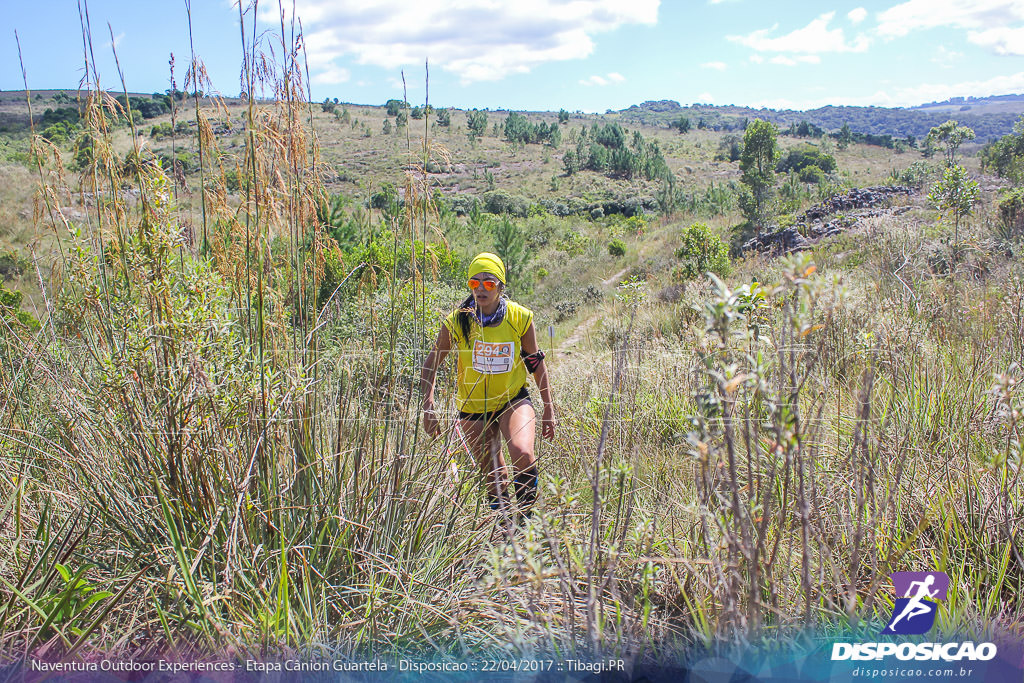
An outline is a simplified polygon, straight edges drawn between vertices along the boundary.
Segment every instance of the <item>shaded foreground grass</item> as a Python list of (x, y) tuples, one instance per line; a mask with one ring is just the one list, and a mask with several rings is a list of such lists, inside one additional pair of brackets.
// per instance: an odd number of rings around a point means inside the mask
[[(178, 649), (227, 653), (325, 650), (334, 654), (625, 654), (786, 634), (800, 626), (878, 631), (892, 609), (888, 572), (935, 569), (949, 573), (955, 598), (940, 607), (940, 630), (983, 634), (1020, 628), (1020, 389), (1011, 364), (1020, 361), (1011, 277), (995, 285), (998, 307), (966, 313), (977, 286), (953, 278), (915, 286), (947, 287), (947, 314), (910, 309), (917, 300), (865, 295), (864, 282), (844, 283), (806, 257), (755, 265), (762, 280), (733, 288), (718, 280), (700, 294), (698, 312), (655, 307), (641, 283), (624, 284), (606, 308), (603, 348), (552, 364), (561, 421), (559, 439), (541, 448), (542, 496), (534, 521), (510, 535), (483, 509), (481, 492), (456, 436), (429, 441), (419, 432), (415, 376), (443, 305), (424, 254), (385, 270), (368, 263), (348, 264), (351, 289), (322, 309), (315, 299), (330, 243), (314, 218), (323, 193), (297, 41), (280, 41), (286, 63), (269, 71), (255, 39), (245, 55), (247, 88), (273, 91), (275, 106), (249, 106), (243, 159), (244, 193), (229, 197), (210, 123), (197, 106), (198, 145), (204, 149), (201, 225), (178, 208), (173, 181), (138, 148), (127, 166), (104, 143), (119, 106), (96, 87), (86, 110), (94, 138), (94, 161), (80, 181), (93, 200), (81, 224), (63, 219), (60, 199), (73, 192), (54, 153), (37, 143), (38, 171), (50, 225), (70, 245), (50, 284), (44, 328), (34, 336), (5, 319), (0, 370), (0, 657), (74, 657), (93, 651), (137, 655)], [(413, 168), (406, 177), (405, 208), (386, 222), (396, 254), (411, 241), (439, 241), (426, 174)], [(362, 335), (336, 336), (341, 309), (362, 319)], [(202, 84), (201, 65), (192, 63), (190, 84)], [(883, 248), (870, 261), (888, 273)]]

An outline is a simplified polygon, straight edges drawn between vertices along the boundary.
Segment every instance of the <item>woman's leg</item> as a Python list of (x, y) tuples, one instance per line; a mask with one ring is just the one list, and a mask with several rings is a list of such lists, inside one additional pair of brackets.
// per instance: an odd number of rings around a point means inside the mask
[(498, 425), (492, 421), (459, 419), (459, 424), (478, 465), (487, 488), (491, 509), (499, 509), (508, 504), (508, 495), (505, 468)]
[(518, 505), (522, 514), (528, 516), (537, 496), (538, 482), (538, 470), (535, 462), (534, 447), (535, 440), (536, 418), (532, 404), (528, 400), (522, 399), (510, 405), (502, 414), (499, 423), (502, 435), (507, 443), (514, 474), (514, 485)]

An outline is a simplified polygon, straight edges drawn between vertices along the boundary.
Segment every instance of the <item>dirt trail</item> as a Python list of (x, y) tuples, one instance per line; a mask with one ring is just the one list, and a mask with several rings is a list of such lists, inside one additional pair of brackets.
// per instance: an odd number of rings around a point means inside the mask
[[(570, 352), (571, 348), (587, 337), (591, 329), (602, 316), (602, 312), (596, 312), (579, 324), (568, 337), (564, 339), (555, 351), (556, 357), (561, 357)], [(609, 286), (616, 283), (629, 271), (629, 267), (625, 267), (607, 279), (601, 281), (604, 286)]]
[(611, 285), (619, 281), (623, 275), (624, 275), (629, 271), (629, 267), (626, 267), (621, 270), (615, 274), (608, 278), (602, 281), (602, 284), (606, 285)]

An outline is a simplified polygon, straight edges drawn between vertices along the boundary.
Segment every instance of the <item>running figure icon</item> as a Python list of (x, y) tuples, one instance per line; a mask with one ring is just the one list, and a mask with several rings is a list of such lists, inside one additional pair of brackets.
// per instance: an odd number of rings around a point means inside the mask
[(917, 591), (916, 593), (908, 596), (908, 600), (902, 612), (891, 621), (887, 629), (895, 632), (895, 625), (904, 618), (908, 620), (920, 615), (931, 613), (934, 608), (934, 603), (923, 603), (924, 598), (935, 598), (939, 592), (937, 588), (933, 591), (929, 589), (934, 583), (935, 579), (934, 575), (930, 574), (922, 581), (915, 581), (910, 583), (909, 592)]
[(934, 626), (939, 601), (945, 600), (949, 585), (948, 576), (942, 572), (897, 572), (892, 575), (897, 596), (894, 605), (892, 619), (881, 633), (907, 635), (927, 633)]

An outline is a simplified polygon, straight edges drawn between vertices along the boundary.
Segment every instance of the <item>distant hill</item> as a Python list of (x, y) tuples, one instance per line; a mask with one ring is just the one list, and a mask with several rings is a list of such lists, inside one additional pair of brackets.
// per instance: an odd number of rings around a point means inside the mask
[(931, 128), (951, 118), (974, 129), (979, 141), (985, 141), (1012, 132), (1013, 126), (1024, 111), (1024, 95), (1005, 95), (982, 98), (953, 98), (944, 102), (935, 102), (910, 108), (861, 107), (851, 106), (827, 106), (806, 111), (769, 109), (727, 105), (695, 104), (686, 108), (671, 100), (650, 101), (616, 112), (621, 120), (653, 125), (667, 125), (682, 116), (688, 117), (695, 128), (703, 120), (703, 126), (718, 130), (743, 129), (745, 121), (757, 118), (768, 120), (783, 128), (806, 121), (827, 131), (836, 131), (846, 123), (853, 132), (874, 135), (889, 135), (899, 140), (908, 136), (924, 137)]
[(956, 97), (940, 102), (934, 102), (908, 108), (913, 110), (938, 113), (938, 112), (957, 113), (970, 111), (974, 114), (1005, 113), (1005, 112), (1016, 113), (1024, 112), (1024, 95), (1019, 94), (1003, 95), (978, 98), (974, 97)]
[[(605, 115), (627, 122), (666, 127), (682, 116), (689, 118), (693, 127), (704, 127), (714, 130), (743, 130), (747, 121), (757, 118), (769, 120), (783, 129), (805, 122), (828, 131), (837, 131), (846, 123), (854, 133), (903, 139), (912, 136), (922, 139), (931, 128), (952, 118), (975, 131), (978, 142), (986, 142), (1012, 132), (1014, 124), (1024, 113), (1024, 93), (986, 97), (957, 97), (906, 108), (842, 106), (826, 106), (809, 110), (781, 110), (730, 105), (694, 104), (685, 108), (674, 100), (647, 101), (616, 112), (610, 111)], [(29, 122), (24, 91), (0, 91), (0, 133), (13, 134), (26, 132)], [(39, 118), (47, 107), (67, 106), (77, 100), (77, 90), (32, 90), (31, 98), (35, 116)], [(151, 93), (129, 93), (130, 97), (151, 98)], [(225, 102), (238, 103), (237, 98), (225, 98)], [(552, 112), (532, 112), (538, 116)]]

